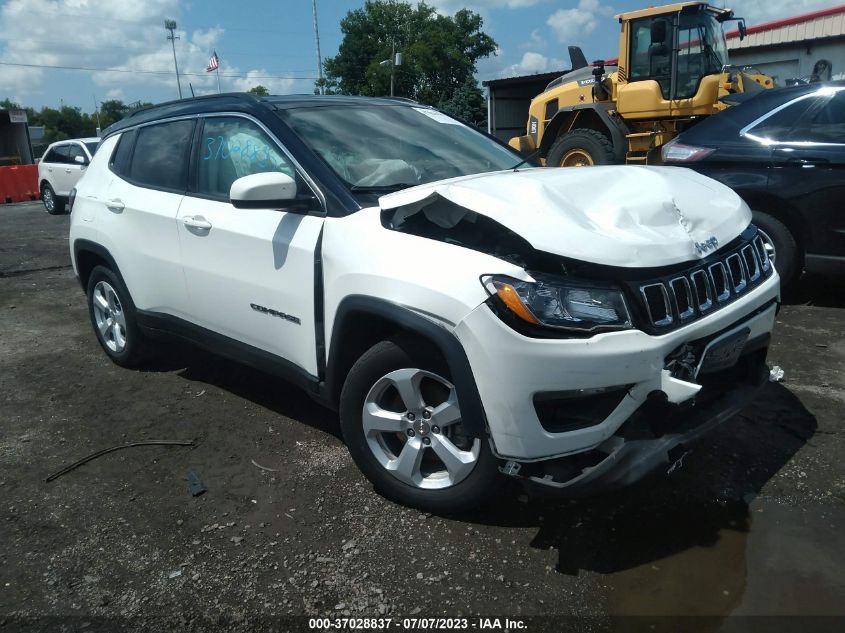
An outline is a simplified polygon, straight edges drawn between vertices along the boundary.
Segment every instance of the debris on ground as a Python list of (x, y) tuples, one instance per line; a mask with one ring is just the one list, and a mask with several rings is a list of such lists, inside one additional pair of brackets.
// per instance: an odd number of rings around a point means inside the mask
[(207, 489), (199, 477), (193, 470), (189, 470), (187, 477), (188, 487), (188, 491), (192, 496), (197, 497), (201, 495), (207, 491)]
[(772, 382), (782, 382), (785, 374), (784, 370), (780, 366), (776, 365), (771, 368), (770, 372), (769, 381)]
[(144, 440), (115, 446), (98, 451), (48, 476), (45, 481), (49, 482), (75, 469), (84, 464), (108, 453), (127, 448), (140, 446), (159, 445), (192, 446), (196, 445), (193, 440)]

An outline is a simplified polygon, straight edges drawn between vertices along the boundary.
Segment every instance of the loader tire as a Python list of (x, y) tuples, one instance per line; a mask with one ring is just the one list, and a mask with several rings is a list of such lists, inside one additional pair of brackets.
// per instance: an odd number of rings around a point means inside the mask
[(580, 128), (563, 134), (556, 139), (547, 155), (546, 166), (551, 167), (576, 167), (613, 164), (615, 160), (613, 144), (608, 137), (596, 130)]

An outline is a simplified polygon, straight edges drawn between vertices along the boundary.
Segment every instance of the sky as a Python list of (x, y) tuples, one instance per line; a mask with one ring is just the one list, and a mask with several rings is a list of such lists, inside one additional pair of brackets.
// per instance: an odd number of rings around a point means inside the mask
[[(244, 90), (261, 83), (274, 94), (312, 93), (317, 71), (311, 0), (3, 0), (0, 4), (0, 95), (31, 107), (71, 105), (93, 112), (95, 102), (111, 99), (158, 102), (178, 98), (171, 45), (163, 25), (166, 18), (177, 21), (176, 51), (184, 95), (207, 93), (217, 91), (217, 76), (204, 70), (215, 49), (220, 59), (220, 86), (223, 91)], [(659, 3), (652, 0), (430, 0), (440, 13), (451, 14), (464, 7), (482, 14), (485, 31), (499, 43), (498, 55), (479, 61), (478, 81), (509, 76), (568, 69), (567, 45), (581, 45), (588, 59), (616, 57), (618, 45), (618, 24), (612, 17), (617, 13)], [(729, 6), (750, 25), (833, 6), (837, 0), (737, 0)], [(322, 57), (334, 56), (341, 41), (340, 20), (350, 10), (363, 6), (363, 0), (316, 0)], [(713, 1), (723, 7), (723, 0)]]

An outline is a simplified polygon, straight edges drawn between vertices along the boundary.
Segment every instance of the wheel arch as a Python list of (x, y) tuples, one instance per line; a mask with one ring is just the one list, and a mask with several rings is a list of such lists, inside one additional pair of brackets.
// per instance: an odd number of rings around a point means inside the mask
[(806, 224), (802, 220), (799, 212), (781, 199), (766, 192), (758, 191), (744, 191), (740, 189), (736, 192), (744, 200), (751, 210), (769, 215), (783, 223), (793, 236), (798, 247), (799, 266), (804, 266), (804, 257), (810, 237), (807, 231)]
[(76, 270), (79, 281), (84, 291), (87, 291), (88, 281), (93, 270), (98, 265), (103, 265), (111, 270), (120, 280), (128, 292), (128, 288), (117, 264), (114, 258), (108, 250), (101, 245), (89, 240), (81, 239), (76, 239), (73, 245), (74, 260), (76, 264)]
[(626, 125), (610, 114), (609, 107), (603, 107), (599, 104), (584, 104), (560, 109), (545, 128), (540, 145), (540, 155), (545, 158), (554, 143), (560, 135), (576, 128), (583, 128), (595, 130), (603, 134), (609, 138), (614, 148), (614, 154), (617, 162), (624, 162), (626, 151), (626, 136), (628, 129)]
[(339, 401), (340, 393), (346, 378), (354, 363), (371, 347), (379, 342), (401, 334), (412, 336), (432, 345), (446, 362), (461, 405), (464, 427), (471, 436), (481, 437), (486, 434), (486, 419), (477, 386), (467, 357), (460, 342), (453, 333), (433, 319), (405, 307), (385, 300), (363, 295), (354, 295), (345, 298), (339, 305), (335, 315), (326, 370), (326, 393), (335, 406)]

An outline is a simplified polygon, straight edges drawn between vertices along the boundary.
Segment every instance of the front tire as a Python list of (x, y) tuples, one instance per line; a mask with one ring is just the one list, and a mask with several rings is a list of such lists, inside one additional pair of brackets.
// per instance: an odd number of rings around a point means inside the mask
[(111, 270), (103, 266), (97, 266), (91, 271), (87, 287), (87, 300), (91, 322), (98, 341), (109, 358), (119, 366), (130, 368), (138, 367), (147, 355), (146, 343), (141, 337), (137, 322), (135, 307), (127, 290), (119, 277)]
[(549, 150), (546, 160), (546, 166), (553, 167), (577, 167), (614, 164), (615, 157), (613, 145), (609, 138), (600, 132), (591, 129), (579, 128), (563, 134), (557, 138)]
[(49, 183), (46, 182), (42, 184), (41, 191), (41, 198), (47, 212), (52, 215), (58, 215), (64, 213), (65, 209), (65, 202), (57, 197), (53, 189)]
[(752, 222), (758, 227), (773, 264), (781, 279), (782, 286), (787, 287), (800, 272), (799, 248), (793, 235), (787, 227), (777, 219), (766, 213), (758, 211), (752, 211)]
[(373, 345), (354, 365), (347, 376), (340, 398), (340, 421), (344, 439), (357, 466), (383, 495), (400, 503), (437, 513), (451, 513), (471, 509), (488, 499), (499, 476), (498, 461), (493, 455), (487, 438), (475, 438), (465, 435), (460, 414), (460, 406), (445, 363), (427, 347), (410, 338), (398, 338)]

